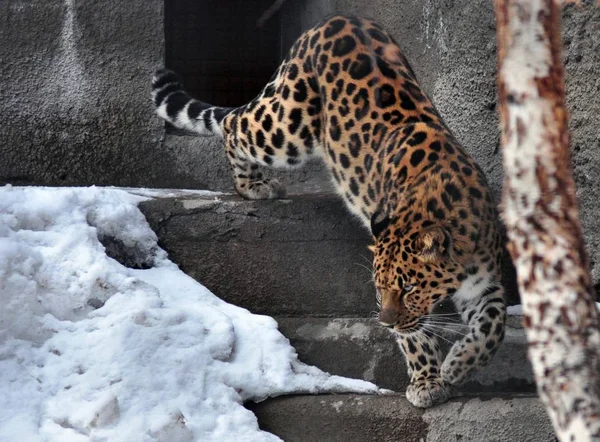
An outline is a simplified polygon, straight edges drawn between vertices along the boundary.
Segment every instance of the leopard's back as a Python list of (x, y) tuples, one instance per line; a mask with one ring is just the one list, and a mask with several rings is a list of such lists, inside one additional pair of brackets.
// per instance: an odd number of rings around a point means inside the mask
[(381, 173), (383, 153), (382, 147), (396, 129), (418, 122), (429, 122), (433, 131), (445, 131), (446, 127), (431, 101), (419, 86), (413, 70), (390, 35), (372, 21), (351, 17), (335, 16), (303, 34), (298, 40), (270, 82), (259, 96), (245, 107), (243, 111), (229, 116), (225, 124), (231, 128), (232, 141), (246, 154), (262, 164), (283, 167), (297, 166), (313, 155), (322, 156), (331, 172), (336, 188), (353, 212), (361, 217), (366, 225), (380, 201), (383, 189)]

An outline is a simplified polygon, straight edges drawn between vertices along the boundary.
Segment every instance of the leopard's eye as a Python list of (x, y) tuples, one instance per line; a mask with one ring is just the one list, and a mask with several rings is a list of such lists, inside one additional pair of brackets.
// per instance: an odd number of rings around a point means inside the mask
[(409, 292), (413, 290), (414, 288), (414, 286), (410, 284), (405, 284), (403, 287), (405, 292)]

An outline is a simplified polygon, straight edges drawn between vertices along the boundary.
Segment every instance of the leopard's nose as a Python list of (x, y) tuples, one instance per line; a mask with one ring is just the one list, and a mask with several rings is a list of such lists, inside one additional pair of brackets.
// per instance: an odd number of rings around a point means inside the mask
[(379, 321), (382, 326), (390, 328), (394, 327), (398, 323), (397, 318), (397, 312), (393, 309), (385, 308), (381, 310), (379, 317)]

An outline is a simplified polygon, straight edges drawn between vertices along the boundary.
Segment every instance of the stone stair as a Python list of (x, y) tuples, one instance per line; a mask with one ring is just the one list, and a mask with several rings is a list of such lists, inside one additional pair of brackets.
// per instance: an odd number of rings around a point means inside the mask
[(401, 395), (379, 396), (345, 395), (295, 396), (276, 398), (257, 404), (248, 404), (249, 408), (256, 414), (261, 428), (277, 435), (287, 442), (364, 442), (368, 441), (387, 442), (509, 442), (552, 442), (556, 440), (551, 425), (541, 404), (534, 395), (498, 394), (491, 395), (466, 396), (427, 410), (414, 409)]
[[(325, 193), (301, 193), (280, 201), (246, 201), (230, 194), (185, 195), (149, 200), (139, 206), (158, 235), (160, 244), (180, 267), (226, 301), (275, 318), (282, 332), (295, 347), (301, 360), (334, 374), (368, 380), (400, 394), (375, 397), (348, 395), (282, 397), (247, 406), (257, 414), (260, 427), (290, 441), (554, 441), (551, 425), (536, 397), (531, 369), (526, 358), (526, 343), (519, 317), (509, 317), (505, 341), (491, 365), (478, 373), (462, 390), (465, 396), (429, 410), (417, 410), (402, 395), (408, 382), (404, 361), (391, 333), (372, 319), (376, 306), (370, 268), (369, 233), (347, 213), (338, 197)], [(513, 301), (517, 299), (510, 267), (505, 279)]]

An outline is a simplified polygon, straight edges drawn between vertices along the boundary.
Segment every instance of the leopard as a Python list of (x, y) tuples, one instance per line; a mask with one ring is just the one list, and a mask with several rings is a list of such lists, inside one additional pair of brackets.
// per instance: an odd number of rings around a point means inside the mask
[[(416, 78), (415, 73), (393, 36), (372, 20), (346, 15), (333, 15), (301, 35), (264, 88), (250, 103), (237, 107), (219, 107), (191, 97), (177, 74), (163, 67), (153, 75), (152, 96), (157, 115), (173, 126), (203, 136), (218, 136), (223, 140), (236, 191), (241, 197), (252, 200), (285, 198), (286, 190), (279, 181), (262, 174), (270, 168), (298, 168), (314, 157), (324, 162), (336, 190), (349, 210), (371, 232), (375, 294), (379, 305), (378, 322), (391, 330), (405, 358), (409, 379), (405, 398), (416, 407), (425, 408), (440, 404), (459, 394), (460, 388), (474, 372), (490, 363), (503, 339), (507, 308), (501, 278), (502, 242), (497, 207), (483, 171), (457, 140)], [(443, 352), (443, 324), (433, 310), (443, 301), (449, 301), (465, 331)]]

